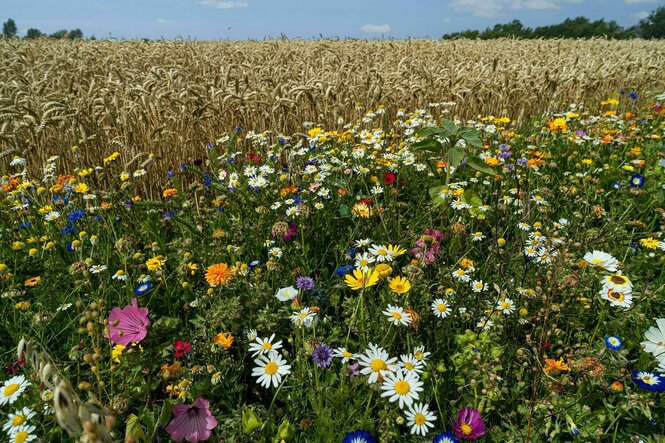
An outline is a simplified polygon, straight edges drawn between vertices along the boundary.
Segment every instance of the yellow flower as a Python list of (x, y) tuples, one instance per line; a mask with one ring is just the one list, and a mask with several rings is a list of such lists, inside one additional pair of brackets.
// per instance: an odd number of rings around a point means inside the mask
[(213, 340), (215, 344), (219, 344), (220, 345), (225, 349), (229, 349), (231, 346), (234, 340), (234, 338), (231, 334), (227, 335), (225, 333), (219, 332), (221, 333), (216, 334)]
[(390, 275), (391, 274), (393, 269), (388, 264), (384, 263), (379, 263), (375, 268), (375, 272), (377, 272), (378, 273), (380, 278), (383, 279)]
[(352, 213), (360, 217), (364, 218), (368, 218), (373, 215), (374, 212), (372, 208), (367, 205), (367, 204), (361, 202), (356, 204), (355, 204), (352, 209)]
[(640, 240), (640, 244), (644, 247), (648, 249), (652, 249), (653, 250), (658, 248), (660, 244), (660, 242), (652, 237), (648, 237)]
[(358, 290), (375, 285), (379, 279), (379, 273), (372, 269), (369, 273), (365, 273), (358, 269), (353, 269), (353, 275), (349, 274), (345, 275), (345, 282), (350, 289), (354, 290)]
[(394, 292), (398, 294), (404, 294), (408, 292), (411, 288), (411, 284), (406, 277), (398, 277), (400, 276), (390, 279), (389, 284), (390, 289)]
[(392, 256), (395, 257), (402, 255), (407, 252), (406, 251), (406, 250), (398, 245), (392, 245), (392, 244), (388, 246), (388, 249)]
[(117, 344), (113, 347), (111, 354), (112, 360), (118, 363), (120, 363), (121, 362), (119, 358), (123, 351), (126, 347), (125, 345)]
[(89, 191), (89, 187), (84, 183), (81, 182), (81, 183), (76, 184), (73, 188), (74, 192), (81, 194), (87, 193)]
[(219, 264), (214, 264), (208, 267), (205, 278), (208, 283), (212, 286), (216, 286), (225, 285), (229, 283), (235, 274), (235, 268), (231, 267), (231, 268), (225, 263), (217, 263)]
[(145, 263), (149, 271), (160, 271), (162, 270), (165, 263), (165, 259), (161, 255), (148, 259)]
[(120, 156), (120, 153), (116, 151), (117, 152), (114, 152), (103, 160), (104, 164), (114, 161), (116, 158)]
[(557, 373), (563, 371), (568, 371), (570, 370), (569, 366), (565, 363), (562, 358), (558, 360), (552, 359), (545, 359), (546, 366), (544, 369), (545, 373), (548, 374), (551, 372)]

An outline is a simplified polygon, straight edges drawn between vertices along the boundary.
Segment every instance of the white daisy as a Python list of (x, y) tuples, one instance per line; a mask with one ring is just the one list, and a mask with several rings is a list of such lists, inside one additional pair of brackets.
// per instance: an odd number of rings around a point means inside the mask
[(468, 272), (461, 268), (458, 268), (458, 269), (452, 272), (452, 276), (456, 279), (463, 282), (467, 282), (470, 281), (470, 276)]
[(342, 363), (347, 363), (350, 359), (354, 359), (358, 357), (357, 356), (350, 352), (345, 348), (344, 347), (340, 347), (340, 348), (335, 349), (333, 357), (341, 358), (342, 359)]
[(0, 389), (0, 405), (13, 404), (25, 390), (31, 384), (25, 378), (24, 376), (20, 375), (19, 376), (15, 376), (5, 381), (3, 385)]
[(355, 260), (354, 264), (356, 268), (361, 270), (365, 273), (369, 273), (369, 266), (376, 261), (375, 257), (366, 252), (362, 254), (356, 254)]
[(588, 263), (592, 266), (602, 269), (609, 272), (616, 272), (619, 263), (616, 258), (609, 254), (598, 250), (594, 250), (594, 251), (586, 253), (583, 258)]
[(471, 234), (472, 241), (477, 242), (477, 241), (481, 241), (487, 237), (481, 232), (476, 232)]
[(397, 369), (397, 365), (395, 363), (397, 359), (396, 357), (390, 358), (389, 354), (382, 348), (374, 345), (373, 343), (369, 343), (369, 347), (364, 354), (360, 354), (358, 357), (358, 361), (361, 367), (363, 367), (360, 372), (364, 375), (369, 375), (368, 382), (370, 384), (377, 382), (379, 377), (383, 377), (388, 373)]
[(295, 326), (300, 326), (311, 327), (311, 326), (315, 320), (316, 316), (316, 312), (311, 311), (309, 307), (306, 307), (299, 311), (293, 313), (290, 318)]
[(444, 318), (448, 316), (450, 312), (450, 310), (448, 302), (441, 298), (433, 300), (431, 307), (434, 315), (440, 318)]
[(632, 304), (632, 292), (623, 290), (612, 287), (603, 287), (600, 292), (601, 298), (609, 301), (612, 306), (617, 306), (625, 308), (629, 308)]
[(266, 355), (260, 357), (254, 360), (257, 365), (258, 366), (253, 369), (252, 376), (258, 377), (257, 383), (265, 388), (269, 388), (271, 384), (276, 388), (280, 385), (283, 376), (290, 374), (291, 366), (286, 364), (286, 360), (284, 360), (280, 354), (273, 350)]
[(92, 265), (90, 268), (90, 272), (94, 274), (97, 274), (107, 269), (107, 266), (105, 265)]
[(411, 427), (410, 433), (413, 434), (425, 436), (434, 425), (433, 423), (436, 419), (435, 414), (429, 411), (428, 405), (423, 403), (416, 403), (411, 406), (405, 414), (407, 419), (407, 425)]
[(393, 402), (398, 401), (399, 408), (404, 408), (405, 405), (409, 406), (419, 397), (419, 393), (423, 390), (422, 386), (423, 384), (419, 379), (417, 374), (413, 372), (407, 372), (400, 370), (393, 373), (387, 373), (382, 384), (381, 388), (384, 392), (380, 395), (383, 397), (389, 397), (389, 402)]
[(3, 430), (7, 432), (10, 435), (14, 433), (18, 427), (22, 425), (28, 420), (36, 415), (35, 411), (25, 406), (23, 409), (8, 414), (8, 420), (3, 427)]
[(388, 317), (389, 322), (396, 326), (402, 325), (406, 326), (410, 324), (412, 320), (410, 314), (404, 311), (404, 309), (398, 306), (394, 306), (389, 304), (386, 309), (382, 313)]
[(378, 245), (372, 244), (369, 249), (369, 253), (375, 256), (377, 262), (381, 263), (382, 262), (389, 262), (393, 261), (393, 253), (389, 250), (387, 246), (383, 245)]
[(603, 280), (603, 290), (606, 292), (611, 288), (615, 290), (620, 291), (627, 293), (631, 293), (633, 286), (631, 281), (625, 276), (619, 272), (605, 276)]
[(401, 369), (406, 372), (413, 372), (419, 375), (423, 372), (425, 364), (423, 360), (418, 360), (412, 353), (407, 355), (401, 355), (398, 364)]
[(481, 292), (486, 291), (488, 287), (486, 283), (485, 283), (481, 280), (474, 280), (471, 285), (471, 288), (473, 292), (477, 292), (477, 293)]
[(425, 362), (431, 353), (429, 352), (425, 352), (425, 347), (422, 345), (415, 347), (413, 354), (415, 359), (419, 361)]
[(513, 312), (515, 307), (514, 302), (509, 298), (507, 297), (499, 301), (497, 305), (497, 310), (504, 314), (510, 314)]
[(249, 349), (252, 353), (253, 357), (259, 356), (282, 348), (282, 341), (280, 341), (273, 343), (275, 337), (274, 333), (268, 338), (262, 338), (256, 337), (253, 343), (250, 344)]
[(33, 433), (36, 428), (34, 425), (26, 425), (24, 424), (14, 429), (10, 435), (10, 443), (26, 443), (34, 440), (38, 437)]

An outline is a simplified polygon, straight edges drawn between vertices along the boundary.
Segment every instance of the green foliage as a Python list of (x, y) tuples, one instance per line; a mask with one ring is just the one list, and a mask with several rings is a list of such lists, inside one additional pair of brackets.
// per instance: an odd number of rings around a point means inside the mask
[(15, 23), (13, 19), (9, 18), (4, 24), (3, 22), (3, 37), (6, 38), (12, 38), (16, 37), (17, 32), (17, 28)]
[(649, 39), (655, 38), (660, 39), (665, 38), (665, 6), (661, 6), (652, 12), (644, 19), (639, 22), (638, 29), (639, 35), (644, 38)]

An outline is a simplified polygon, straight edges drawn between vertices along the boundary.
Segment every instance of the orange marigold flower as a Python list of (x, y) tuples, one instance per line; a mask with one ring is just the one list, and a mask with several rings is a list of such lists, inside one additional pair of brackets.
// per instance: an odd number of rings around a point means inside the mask
[(163, 191), (163, 197), (165, 198), (172, 197), (176, 195), (177, 195), (177, 189), (173, 188), (169, 188)]
[(545, 373), (548, 374), (551, 372), (557, 373), (563, 371), (569, 371), (570, 369), (567, 364), (563, 362), (563, 358), (558, 360), (552, 359), (545, 359), (546, 366), (544, 369)]
[(231, 268), (225, 263), (217, 263), (219, 264), (214, 264), (208, 267), (205, 278), (208, 283), (213, 286), (218, 286), (228, 284), (231, 280), (235, 273), (235, 268)]
[(234, 342), (234, 338), (231, 334), (227, 335), (225, 333), (221, 332), (217, 334), (216, 334), (213, 340), (214, 343), (217, 344), (221, 345), (224, 349), (229, 349), (233, 343)]
[(499, 164), (499, 160), (497, 158), (491, 157), (489, 157), (485, 159), (485, 163), (489, 166), (494, 167), (492, 166), (496, 166)]

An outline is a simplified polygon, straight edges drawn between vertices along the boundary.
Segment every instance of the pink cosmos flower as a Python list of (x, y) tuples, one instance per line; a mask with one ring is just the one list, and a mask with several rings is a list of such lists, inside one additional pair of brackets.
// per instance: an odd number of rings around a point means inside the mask
[(138, 307), (136, 298), (132, 298), (132, 304), (125, 306), (122, 310), (118, 307), (113, 308), (108, 319), (109, 332), (111, 342), (115, 344), (128, 345), (131, 343), (139, 342), (144, 339), (147, 334), (147, 325), (149, 324), (148, 315), (148, 309), (144, 307), (140, 308)]
[(209, 406), (209, 402), (199, 396), (192, 405), (180, 404), (174, 405), (173, 410), (174, 417), (168, 425), (166, 429), (174, 441), (179, 442), (185, 440), (188, 442), (196, 442), (203, 441), (209, 438), (211, 434), (211, 430), (217, 426), (217, 419), (210, 413)]
[(453, 427), (454, 436), (460, 439), (468, 439), (470, 440), (479, 438), (485, 435), (487, 430), (480, 412), (475, 409), (467, 407), (460, 410), (457, 414), (457, 420), (451, 419)]

